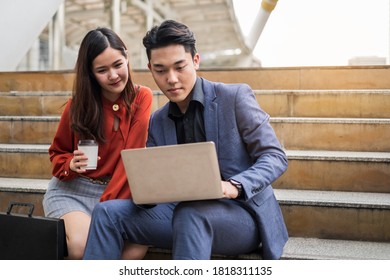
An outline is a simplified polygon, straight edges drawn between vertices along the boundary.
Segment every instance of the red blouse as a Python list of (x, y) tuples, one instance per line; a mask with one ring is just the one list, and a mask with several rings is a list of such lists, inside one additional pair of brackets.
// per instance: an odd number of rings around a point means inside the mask
[[(100, 157), (96, 170), (89, 170), (82, 174), (95, 179), (107, 177), (112, 177), (101, 197), (101, 201), (120, 198), (130, 198), (131, 194), (120, 152), (124, 149), (139, 148), (145, 147), (146, 143), (152, 100), (152, 92), (149, 88), (141, 86), (131, 107), (132, 111), (129, 117), (126, 117), (126, 111), (122, 103), (122, 98), (114, 102), (109, 101), (103, 97), (103, 113), (105, 117), (104, 121), (106, 142), (103, 144), (99, 144), (98, 156)], [(70, 169), (70, 162), (73, 157), (73, 151), (77, 149), (78, 138), (70, 128), (70, 119), (69, 112), (71, 99), (69, 99), (62, 114), (57, 131), (49, 150), (49, 154), (53, 167), (52, 174), (60, 180), (65, 181), (73, 179), (79, 175)], [(116, 115), (119, 119), (119, 127), (116, 132), (114, 128), (114, 120)], [(114, 111), (113, 106), (115, 104), (119, 105), (119, 110)]]

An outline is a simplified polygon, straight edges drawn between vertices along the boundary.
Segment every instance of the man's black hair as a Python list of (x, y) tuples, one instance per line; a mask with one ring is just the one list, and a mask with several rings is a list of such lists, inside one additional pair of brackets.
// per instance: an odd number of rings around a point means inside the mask
[(190, 52), (193, 58), (196, 53), (196, 40), (192, 31), (185, 25), (176, 21), (172, 20), (166, 20), (158, 26), (154, 26), (150, 31), (148, 31), (143, 39), (143, 45), (145, 46), (149, 62), (150, 60), (151, 50), (176, 44), (183, 45), (186, 52)]

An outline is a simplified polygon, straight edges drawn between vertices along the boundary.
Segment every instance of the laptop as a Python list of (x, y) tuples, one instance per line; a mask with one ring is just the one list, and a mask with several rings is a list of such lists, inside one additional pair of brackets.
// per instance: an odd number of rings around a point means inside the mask
[(223, 194), (221, 184), (221, 179), (215, 146), (214, 142), (200, 142), (195, 143), (154, 147), (122, 150), (121, 154), (128, 180), (131, 189), (133, 200), (136, 204), (151, 204), (197, 200), (216, 199), (223, 198)]

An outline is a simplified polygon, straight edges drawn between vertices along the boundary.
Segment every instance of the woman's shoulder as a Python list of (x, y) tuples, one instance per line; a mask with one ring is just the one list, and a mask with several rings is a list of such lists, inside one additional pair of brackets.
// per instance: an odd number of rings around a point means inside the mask
[(135, 85), (136, 92), (139, 94), (148, 95), (152, 95), (152, 91), (149, 87), (141, 85)]
[(62, 104), (61, 108), (64, 108), (63, 111), (69, 111), (70, 109), (70, 107), (72, 103), (72, 97), (71, 97), (66, 101), (64, 101), (66, 102)]
[(140, 103), (145, 103), (143, 102), (151, 103), (153, 98), (153, 94), (152, 90), (148, 87), (140, 85), (136, 85), (134, 86), (137, 94), (136, 94), (134, 102), (139, 104)]
[(152, 90), (148, 87), (140, 85), (135, 85), (136, 93), (136, 100), (142, 101), (141, 100), (149, 99), (151, 100), (153, 96), (153, 94)]

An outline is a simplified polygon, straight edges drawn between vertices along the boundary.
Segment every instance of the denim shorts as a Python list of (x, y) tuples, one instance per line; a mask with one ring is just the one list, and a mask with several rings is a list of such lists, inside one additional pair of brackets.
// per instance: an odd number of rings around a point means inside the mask
[(67, 213), (74, 211), (80, 211), (85, 213), (90, 216), (96, 204), (98, 203), (103, 192), (107, 185), (97, 184), (90, 182), (87, 178), (78, 177), (69, 181), (61, 181), (54, 176), (50, 181), (43, 200), (43, 208), (46, 217), (60, 218)]

